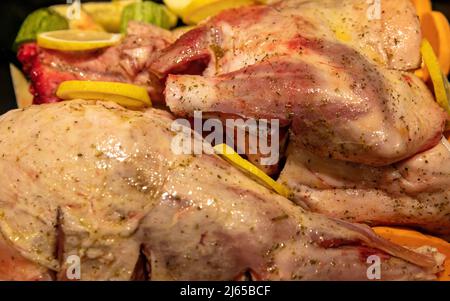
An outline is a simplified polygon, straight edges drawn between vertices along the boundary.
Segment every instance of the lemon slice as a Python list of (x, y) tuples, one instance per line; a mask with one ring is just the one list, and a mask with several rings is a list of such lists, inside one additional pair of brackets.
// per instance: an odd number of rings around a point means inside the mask
[(425, 66), (426, 66), (431, 78), (433, 83), (436, 100), (439, 105), (450, 115), (449, 96), (447, 93), (447, 89), (448, 83), (446, 78), (442, 73), (438, 58), (436, 56), (430, 43), (425, 39), (424, 39), (421, 45), (421, 52)]
[(114, 82), (88, 81), (66, 81), (61, 83), (56, 93), (58, 97), (64, 100), (81, 99), (107, 101), (113, 101), (125, 107), (135, 109), (152, 105), (147, 90), (143, 87), (130, 84)]
[(257, 167), (248, 161), (244, 159), (232, 149), (232, 148), (225, 144), (221, 144), (214, 147), (215, 152), (226, 160), (245, 172), (254, 178), (259, 182), (270, 189), (287, 198), (290, 198), (292, 194), (290, 190), (285, 186), (279, 183), (274, 180), (261, 170)]
[(68, 30), (62, 30), (58, 31), (54, 31), (42, 33), (38, 35), (37, 40), (38, 45), (44, 48), (63, 51), (83, 51), (97, 49), (112, 46), (120, 43), (122, 36), (121, 34), (113, 34), (104, 32), (96, 31)]

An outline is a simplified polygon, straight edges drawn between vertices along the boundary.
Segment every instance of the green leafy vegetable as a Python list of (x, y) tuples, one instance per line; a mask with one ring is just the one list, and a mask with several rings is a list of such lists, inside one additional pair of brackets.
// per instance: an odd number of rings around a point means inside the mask
[(177, 24), (177, 16), (171, 12), (163, 5), (152, 2), (146, 1), (147, 2), (142, 2), (131, 4), (126, 7), (122, 13), (121, 28), (121, 32), (125, 33), (127, 28), (128, 22), (133, 20), (136, 21), (140, 21), (148, 23), (167, 29), (174, 28)]
[(57, 13), (50, 10), (51, 9), (44, 8), (35, 11), (28, 16), (22, 24), (14, 43), (13, 48), (15, 50), (23, 43), (35, 40), (38, 34), (44, 32), (60, 30), (64, 30), (69, 28), (69, 24), (67, 20), (63, 17)]

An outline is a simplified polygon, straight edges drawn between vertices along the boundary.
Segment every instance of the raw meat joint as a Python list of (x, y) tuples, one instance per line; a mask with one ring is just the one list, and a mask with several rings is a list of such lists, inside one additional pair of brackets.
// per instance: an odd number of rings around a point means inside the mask
[[(409, 1), (384, 1), (385, 8), (380, 20), (375, 22), (367, 20), (363, 1), (309, 1), (289, 0), (270, 5), (225, 12), (182, 37), (165, 51), (151, 66), (162, 77), (167, 76), (166, 101), (172, 112), (179, 115), (189, 115), (197, 109), (204, 112), (234, 114), (246, 117), (265, 118), (277, 118), (291, 125), (291, 142), (287, 162), (279, 181), (291, 187), (295, 194), (295, 201), (308, 209), (332, 216), (358, 222), (377, 224), (417, 226), (439, 235), (450, 236), (450, 202), (448, 185), (450, 177), (449, 145), (439, 144), (447, 117), (422, 81), (406, 70), (417, 67), (419, 62), (420, 27), (414, 10)], [(202, 75), (172, 75), (173, 70), (179, 72), (197, 60), (209, 62)], [(343, 39), (335, 31), (351, 27), (354, 38)], [(393, 38), (401, 42), (392, 44)]]
[[(366, 226), (351, 224), (306, 211), (253, 181), (232, 166), (215, 156), (174, 155), (170, 150), (172, 118), (165, 113), (154, 109), (144, 113), (129, 111), (111, 103), (91, 103), (82, 100), (34, 107), (5, 114), (0, 121), (0, 135), (5, 138), (1, 144), (0, 178), (2, 195), (0, 229), (15, 249), (7, 251), (21, 255), (4, 258), (5, 266), (20, 266), (38, 279), (48, 277), (49, 270), (58, 271), (56, 279), (65, 279), (66, 257), (81, 253), (82, 280), (108, 279), (131, 280), (142, 251), (151, 267), (150, 277), (154, 280), (228, 280), (237, 278), (248, 270), (255, 279), (283, 280), (308, 279), (367, 279), (367, 256), (378, 255), (382, 259), (383, 279), (433, 279), (439, 264), (431, 257), (400, 247), (378, 237)], [(0, 277), (22, 278), (21, 270), (8, 270), (0, 270)]]
[[(376, 234), (370, 226), (402, 226), (439, 237), (444, 245), (450, 238), (450, 144), (443, 134), (449, 118), (425, 83), (412, 72), (420, 67), (422, 38), (419, 20), (411, 0), (381, 1), (383, 8), (376, 19), (368, 18), (366, 0), (284, 0), (226, 10), (201, 22), (194, 28), (181, 35), (144, 22), (130, 21), (124, 38), (113, 46), (87, 51), (49, 50), (33, 40), (18, 47), (18, 57), (29, 80), (34, 105), (0, 115), (0, 280), (370, 280), (368, 259), (374, 256), (380, 261), (381, 280), (434, 280), (447, 273), (448, 260), (442, 250), (431, 245), (402, 246)], [(279, 163), (258, 170), (270, 180), (263, 183), (237, 163), (233, 164), (214, 154), (176, 154), (172, 147), (174, 137), (173, 124), (177, 118), (192, 118), (198, 110), (206, 117), (278, 120), (281, 127), (279, 138), (281, 154)], [(112, 101), (75, 97), (65, 102), (56, 95), (61, 82), (74, 81), (102, 81), (104, 86), (122, 83), (141, 90), (149, 104), (132, 109)], [(189, 136), (201, 143), (208, 143), (187, 128)], [(248, 161), (258, 162), (258, 155), (249, 156)], [(151, 109), (146, 92), (157, 107)], [(282, 190), (270, 189), (270, 182)], [(72, 270), (74, 261), (80, 274)]]
[(59, 101), (55, 91), (63, 81), (72, 80), (87, 80), (121, 82), (127, 82), (147, 86), (150, 94), (155, 101), (161, 98), (162, 86), (155, 76), (148, 72), (147, 68), (154, 58), (158, 50), (161, 50), (174, 41), (171, 33), (155, 26), (131, 21), (128, 26), (128, 34), (125, 40), (117, 46), (99, 50), (80, 53), (66, 52), (41, 48), (35, 43), (29, 43), (22, 45), (18, 52), (18, 59), (22, 62), (24, 71), (30, 77), (32, 82), (31, 91), (34, 96), (34, 104), (50, 103)]

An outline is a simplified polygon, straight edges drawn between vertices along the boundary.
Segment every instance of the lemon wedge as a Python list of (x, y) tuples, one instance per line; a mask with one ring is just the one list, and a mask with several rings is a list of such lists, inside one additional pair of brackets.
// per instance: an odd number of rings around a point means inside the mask
[(82, 8), (93, 18), (96, 23), (100, 24), (103, 28), (109, 32), (119, 32), (120, 30), (121, 21), (123, 10), (130, 4), (142, 2), (141, 0), (120, 0), (122, 1), (100, 2), (88, 2), (82, 4)]
[(292, 194), (290, 190), (285, 186), (279, 183), (274, 180), (261, 170), (257, 167), (248, 161), (244, 159), (237, 153), (232, 148), (225, 144), (221, 144), (214, 147), (215, 152), (229, 162), (240, 169), (248, 174), (253, 178), (268, 188), (287, 198), (290, 198)]
[(66, 81), (61, 83), (56, 93), (58, 97), (64, 100), (80, 99), (106, 101), (112, 101), (131, 109), (136, 109), (153, 105), (152, 104), (150, 98), (146, 89), (143, 87), (130, 84), (114, 82), (90, 81)]
[(432, 47), (428, 40), (424, 39), (421, 45), (421, 52), (425, 66), (426, 66), (432, 80), (433, 85), (436, 99), (437, 103), (450, 115), (449, 96), (447, 93), (447, 89), (448, 83), (446, 78), (442, 73), (438, 58), (434, 52)]
[(210, 3), (217, 1), (218, 0), (163, 0), (164, 4), (173, 12), (177, 15), (181, 17), (184, 17), (188, 15), (192, 9), (209, 4)]
[(16, 97), (18, 108), (22, 108), (27, 107), (31, 105), (33, 101), (33, 95), (30, 93), (28, 80), (22, 72), (22, 71), (12, 64), (10, 64), (10, 72), (12, 80), (14, 92)]
[(222, 11), (228, 9), (240, 7), (257, 3), (261, 3), (261, 1), (253, 0), (165, 0), (163, 1), (170, 10), (176, 14), (181, 17), (184, 22), (189, 25), (195, 25), (209, 17), (215, 16)]
[(257, 3), (253, 0), (218, 0), (208, 3), (205, 5), (194, 8), (191, 6), (188, 7), (190, 13), (184, 16), (183, 17), (183, 21), (187, 24), (195, 25), (208, 18), (208, 17), (212, 17), (216, 15), (225, 10), (235, 8), (247, 6), (252, 5)]
[(74, 9), (71, 5), (59, 4), (57, 5), (52, 5), (49, 9), (55, 12), (66, 19), (69, 24), (70, 29), (86, 30), (101, 31), (105, 31), (100, 25), (96, 23), (92, 17), (82, 8), (76, 14)]
[(50, 49), (64, 51), (83, 51), (97, 49), (112, 46), (118, 44), (122, 39), (122, 34), (113, 34), (105, 32), (97, 31), (67, 30), (61, 30), (59, 31), (54, 31), (42, 33), (37, 36), (37, 42), (40, 47)]

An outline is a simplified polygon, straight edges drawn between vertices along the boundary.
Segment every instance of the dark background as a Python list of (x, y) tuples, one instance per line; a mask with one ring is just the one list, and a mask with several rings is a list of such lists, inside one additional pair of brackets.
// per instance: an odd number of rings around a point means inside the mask
[[(14, 93), (9, 71), (9, 63), (15, 60), (14, 54), (10, 50), (13, 42), (22, 22), (26, 17), (30, 13), (36, 9), (56, 4), (65, 4), (66, 0), (0, 0), (0, 114), (15, 108), (16, 105)], [(450, 20), (450, 0), (433, 0), (433, 10), (439, 10), (445, 13)], [(100, 0), (90, 0), (93, 1), (102, 1)], [(85, 3), (90, 1), (81, 1)], [(388, 0), (392, 1), (396, 0)]]

